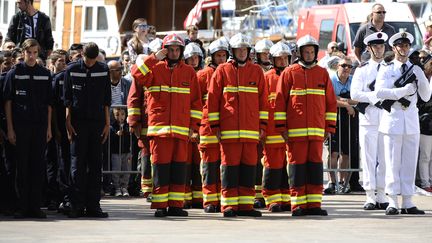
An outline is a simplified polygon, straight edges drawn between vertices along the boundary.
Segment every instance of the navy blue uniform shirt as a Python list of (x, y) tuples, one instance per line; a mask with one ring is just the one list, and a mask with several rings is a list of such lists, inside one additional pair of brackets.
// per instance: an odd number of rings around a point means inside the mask
[(12, 102), (12, 116), (14, 124), (18, 123), (22, 124), (33, 123), (40, 123), (46, 125), (48, 122), (48, 106), (52, 106), (52, 87), (51, 85), (52, 81), (51, 74), (49, 70), (37, 64), (32, 67), (28, 66), (23, 62), (21, 62), (8, 72), (5, 78), (5, 82), (3, 92), (3, 97), (4, 101), (11, 100)]
[(104, 107), (107, 106), (109, 107), (111, 103), (111, 85), (109, 75), (109, 70), (107, 65), (97, 61), (91, 68), (87, 67), (82, 59), (79, 61), (69, 64), (64, 75), (64, 85), (63, 89), (64, 95), (64, 103), (66, 107), (70, 107), (72, 112), (72, 119), (95, 121), (105, 121), (105, 112)]

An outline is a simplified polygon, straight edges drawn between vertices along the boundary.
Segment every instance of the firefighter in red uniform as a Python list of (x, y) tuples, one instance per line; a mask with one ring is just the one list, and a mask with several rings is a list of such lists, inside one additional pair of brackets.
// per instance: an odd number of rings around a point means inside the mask
[(297, 44), (299, 49), (300, 55), (299, 61), (284, 70), (278, 82), (276, 94), (276, 113), (275, 127), (282, 135), (287, 143), (289, 170), (289, 177), (292, 211), (292, 216), (315, 215), (327, 216), (327, 211), (321, 209), (323, 182), (322, 143), (329, 132), (334, 133), (336, 118), (336, 97), (327, 71), (317, 65), (317, 56), (319, 45), (313, 37), (306, 35), (298, 40)]
[[(150, 149), (152, 157), (152, 164), (154, 187), (153, 186), (151, 208), (156, 209), (155, 217), (173, 216), (187, 216), (188, 212), (183, 210), (185, 188), (187, 151), (188, 141), (199, 140), (197, 132), (202, 114), (202, 105), (200, 91), (195, 72), (192, 67), (185, 64), (182, 60), (182, 54), (184, 47), (184, 41), (175, 34), (170, 34), (163, 39), (162, 50), (145, 58), (138, 58), (131, 71), (133, 77), (138, 84), (147, 87), (147, 96), (148, 126), (147, 135), (150, 139)], [(134, 116), (129, 116), (130, 123), (133, 124)], [(132, 108), (137, 106), (133, 104), (128, 105)]]
[(281, 73), (289, 64), (291, 57), (290, 47), (282, 42), (278, 42), (269, 49), (270, 53), (273, 59), (273, 68), (264, 74), (268, 89), (269, 115), (269, 119), (266, 132), (266, 138), (263, 152), (264, 154), (263, 160), (264, 162), (263, 189), (262, 191), (268, 210), (272, 212), (291, 211), (289, 188), (288, 181), (286, 151), (286, 145), (282, 136), (275, 129), (274, 121), (279, 119), (286, 120), (285, 114), (280, 117), (277, 116), (282, 114), (273, 112), (275, 108), (276, 90), (277, 84)]
[[(198, 148), (199, 143), (190, 142), (188, 146), (188, 158), (187, 160), (188, 164), (186, 181), (185, 198), (185, 208), (203, 208), (203, 198), (200, 168), (201, 157)], [(192, 42), (187, 44), (183, 54), (186, 64), (192, 66), (196, 72), (201, 69), (203, 60), (203, 54), (201, 48), (197, 43)]]
[[(200, 143), (199, 148), (201, 152), (202, 160), (202, 166), (201, 170), (202, 174), (202, 187), (204, 212), (209, 213), (214, 213), (220, 211), (220, 153), (219, 142), (215, 134), (211, 130), (208, 120), (208, 114), (206, 105), (203, 108), (203, 118), (201, 122), (200, 133)], [(211, 63), (205, 68), (197, 73), (198, 79), (203, 97), (203, 103), (205, 103), (207, 99), (208, 87), (212, 76), (217, 66), (226, 62), (229, 54), (228, 51), (228, 43), (222, 39), (218, 39), (209, 44), (209, 53), (211, 56)]]
[(224, 217), (247, 216), (260, 217), (262, 213), (253, 209), (255, 194), (254, 188), (257, 159), (257, 144), (260, 139), (264, 139), (268, 116), (267, 91), (263, 73), (259, 66), (252, 63), (248, 57), (251, 47), (250, 43), (247, 37), (239, 33), (233, 36), (230, 40), (234, 61), (219, 65), (212, 77), (209, 88), (207, 104), (209, 121), (212, 131), (220, 138), (221, 152), (221, 204)]

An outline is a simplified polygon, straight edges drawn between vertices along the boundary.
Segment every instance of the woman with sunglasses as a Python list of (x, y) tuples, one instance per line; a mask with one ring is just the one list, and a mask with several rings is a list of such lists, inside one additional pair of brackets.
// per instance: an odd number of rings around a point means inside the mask
[(149, 25), (147, 25), (147, 20), (143, 18), (139, 18), (133, 21), (132, 28), (134, 32), (133, 37), (128, 41), (127, 45), (130, 57), (131, 63), (135, 63), (136, 58), (140, 54), (144, 54), (148, 55), (148, 46), (150, 41), (148, 37), (149, 31)]

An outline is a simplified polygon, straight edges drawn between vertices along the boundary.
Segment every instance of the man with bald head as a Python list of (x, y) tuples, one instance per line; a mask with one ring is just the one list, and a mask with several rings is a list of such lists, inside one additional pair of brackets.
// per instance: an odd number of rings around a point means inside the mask
[[(362, 42), (368, 36), (376, 32), (384, 32), (389, 36), (393, 36), (396, 32), (394, 27), (384, 22), (386, 13), (386, 11), (383, 5), (379, 3), (377, 3), (372, 6), (372, 11), (370, 15), (370, 20), (365, 24), (360, 27), (355, 37), (353, 45), (354, 45), (354, 50), (356, 58), (361, 62), (361, 57), (363, 53), (366, 49), (366, 45)], [(385, 46), (385, 51), (391, 51), (391, 47), (387, 44)]]
[(130, 82), (122, 77), (122, 66), (120, 62), (115, 60), (112, 60), (108, 62), (108, 66), (109, 70), (111, 83), (112, 103), (111, 105), (126, 105), (128, 95), (130, 87)]

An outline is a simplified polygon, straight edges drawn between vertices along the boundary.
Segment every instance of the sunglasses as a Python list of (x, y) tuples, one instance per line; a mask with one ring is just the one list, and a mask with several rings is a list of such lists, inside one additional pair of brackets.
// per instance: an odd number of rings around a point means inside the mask
[(149, 25), (145, 24), (139, 24), (138, 27), (140, 29), (144, 29), (144, 30), (149, 28)]
[(386, 14), (386, 11), (378, 11), (376, 12), (373, 13), (380, 14)]
[(339, 66), (343, 68), (353, 68), (353, 66), (348, 64), (340, 64)]
[(332, 49), (338, 49), (338, 47), (337, 46), (333, 46), (333, 47), (330, 48)]

